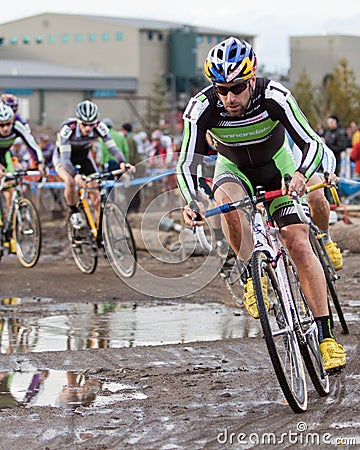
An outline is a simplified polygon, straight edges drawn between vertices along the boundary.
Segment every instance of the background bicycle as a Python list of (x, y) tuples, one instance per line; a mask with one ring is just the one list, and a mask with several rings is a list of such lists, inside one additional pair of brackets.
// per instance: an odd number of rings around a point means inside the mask
[(24, 177), (31, 177), (41, 175), (38, 171), (15, 170), (14, 173), (8, 173), (1, 179), (0, 190), (1, 192), (12, 190), (10, 204), (7, 211), (3, 195), (0, 204), (0, 233), (1, 237), (0, 250), (0, 260), (6, 248), (10, 254), (15, 252), (19, 261), (25, 268), (33, 267), (37, 262), (39, 258), (41, 249), (41, 227), (38, 213), (32, 201), (24, 196), (26, 187), (24, 183)]
[[(116, 183), (115, 181), (107, 181), (109, 177), (118, 175), (123, 173), (121, 169), (110, 172), (102, 173), (95, 173), (89, 176), (82, 177), (88, 183), (95, 180), (99, 183), (96, 188), (80, 188), (78, 208), (83, 220), (83, 226), (79, 229), (74, 227), (69, 217), (67, 223), (67, 232), (73, 258), (78, 268), (84, 273), (90, 274), (94, 272), (97, 266), (99, 248), (103, 248), (109, 261), (115, 272), (120, 274), (125, 277), (130, 277), (134, 275), (136, 269), (137, 253), (132, 231), (125, 214), (119, 205), (110, 199), (109, 193), (109, 189), (113, 188)], [(94, 211), (88, 196), (89, 192), (96, 189), (100, 192), (100, 202), (98, 211)]]

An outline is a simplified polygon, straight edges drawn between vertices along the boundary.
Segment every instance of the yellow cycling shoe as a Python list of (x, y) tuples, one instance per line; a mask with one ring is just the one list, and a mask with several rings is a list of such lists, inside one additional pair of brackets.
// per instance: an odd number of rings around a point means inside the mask
[(343, 261), (340, 249), (336, 246), (338, 245), (332, 241), (330, 241), (325, 244), (325, 246), (328, 254), (335, 270), (337, 271), (342, 269), (343, 267)]
[[(252, 278), (248, 278), (247, 282), (245, 286), (245, 295), (244, 293), (245, 298), (244, 305), (249, 315), (258, 320), (259, 316), (258, 308), (255, 297), (253, 283)], [(270, 308), (270, 304), (268, 298), (268, 291), (267, 286), (268, 282), (267, 277), (262, 277), (262, 283), (264, 299), (265, 304), (268, 310)]]
[(4, 242), (4, 247), (8, 248), (10, 254), (16, 254), (16, 242), (12, 237), (9, 242)]
[(335, 339), (330, 338), (326, 338), (321, 341), (319, 346), (322, 357), (323, 363), (324, 368), (327, 373), (331, 374), (340, 372), (342, 368), (346, 366), (346, 352), (342, 345), (336, 342)]

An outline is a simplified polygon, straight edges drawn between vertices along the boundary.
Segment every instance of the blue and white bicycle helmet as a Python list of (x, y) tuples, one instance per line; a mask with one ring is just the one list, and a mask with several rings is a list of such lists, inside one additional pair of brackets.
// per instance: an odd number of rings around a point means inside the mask
[(249, 79), (255, 75), (257, 66), (257, 59), (254, 51), (251, 45), (247, 42), (234, 37), (230, 37), (215, 46), (210, 50), (204, 65), (205, 73), (206, 77), (213, 83), (241, 82)]
[(88, 124), (94, 123), (98, 120), (99, 114), (99, 110), (97, 105), (89, 100), (84, 100), (77, 105), (76, 110), (76, 117), (81, 121), (85, 123), (90, 123)]
[(11, 120), (14, 118), (15, 114), (12, 108), (4, 103), (0, 102), (0, 122), (6, 122)]

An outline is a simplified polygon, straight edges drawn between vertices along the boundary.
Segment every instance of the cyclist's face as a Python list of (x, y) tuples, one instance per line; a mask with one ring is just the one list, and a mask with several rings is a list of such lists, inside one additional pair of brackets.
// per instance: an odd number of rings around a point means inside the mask
[(0, 135), (4, 137), (9, 136), (12, 130), (13, 123), (14, 121), (12, 120), (8, 120), (10, 121), (2, 122), (0, 124)]
[(90, 124), (79, 121), (79, 125), (80, 131), (83, 136), (89, 136), (92, 132), (95, 125), (96, 124)]
[[(232, 116), (241, 117), (244, 113), (249, 102), (252, 92), (253, 87), (255, 83), (255, 76), (245, 83), (242, 83), (243, 89), (240, 93), (236, 94), (230, 90), (223, 96), (218, 90), (217, 94), (227, 112)], [(235, 82), (233, 83), (216, 83), (217, 86), (228, 88), (239, 85), (240, 84)]]

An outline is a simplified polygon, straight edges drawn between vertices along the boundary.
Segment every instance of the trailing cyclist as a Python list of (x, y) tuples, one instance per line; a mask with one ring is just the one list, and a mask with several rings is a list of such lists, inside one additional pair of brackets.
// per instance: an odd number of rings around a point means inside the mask
[[(82, 217), (77, 208), (78, 198), (77, 187), (87, 187), (86, 183), (82, 180), (82, 175), (90, 175), (98, 170), (95, 162), (91, 154), (92, 145), (97, 142), (101, 138), (113, 156), (120, 168), (125, 171), (126, 163), (123, 153), (119, 150), (109, 132), (109, 128), (99, 119), (99, 110), (97, 105), (89, 100), (84, 100), (77, 105), (76, 110), (76, 117), (70, 118), (63, 123), (57, 138), (57, 146), (53, 156), (53, 163), (56, 171), (59, 176), (65, 183), (64, 195), (66, 202), (70, 209), (71, 221), (74, 228), (80, 228), (84, 225)], [(97, 211), (100, 198), (97, 190), (92, 192), (92, 199), (95, 211)], [(130, 171), (135, 169), (130, 165)], [(78, 171), (75, 166), (80, 166)]]
[[(178, 164), (178, 184), (188, 205), (184, 207), (184, 220), (191, 227), (197, 215), (188, 204), (193, 200), (197, 201), (197, 172), (198, 156), (206, 152), (206, 132), (211, 136), (213, 146), (219, 154), (216, 164), (213, 186), (215, 200), (218, 205), (243, 199), (247, 195), (254, 195), (256, 186), (261, 185), (268, 191), (282, 188), (283, 196), (271, 202), (267, 207), (280, 229), (282, 236), (297, 267), (301, 286), (317, 323), (320, 346), (325, 369), (329, 371), (338, 370), (346, 365), (346, 353), (342, 346), (336, 342), (332, 331), (327, 300), (327, 289), (323, 270), (311, 247), (308, 236), (308, 226), (301, 222), (288, 195), (295, 190), (299, 196), (305, 195), (306, 183), (315, 172), (322, 161), (324, 151), (321, 140), (312, 129), (289, 90), (276, 81), (256, 77), (257, 59), (253, 49), (247, 42), (230, 37), (211, 49), (205, 62), (205, 74), (212, 84), (206, 87), (190, 100), (184, 112), (184, 137)], [(223, 231), (235, 253), (245, 262), (249, 262), (253, 249), (249, 220), (244, 212), (233, 211), (222, 216)], [(244, 305), (253, 317), (259, 317), (251, 277), (247, 281)], [(297, 168), (285, 132), (285, 128), (302, 153), (301, 163)], [(283, 176), (288, 172), (293, 175), (288, 189), (285, 185)], [(203, 204), (197, 202), (203, 217)], [(197, 225), (205, 224), (202, 218)]]
[[(14, 172), (14, 168), (12, 160), (11, 148), (16, 139), (20, 138), (26, 146), (32, 159), (35, 163), (42, 176), (45, 174), (44, 169), (44, 161), (42, 152), (31, 133), (29, 129), (16, 119), (15, 114), (12, 108), (4, 103), (0, 102), (0, 178), (7, 172)], [(7, 208), (9, 207), (13, 191), (13, 187), (3, 191), (4, 196)], [(11, 252), (15, 254), (15, 243), (9, 236), (9, 247)]]

